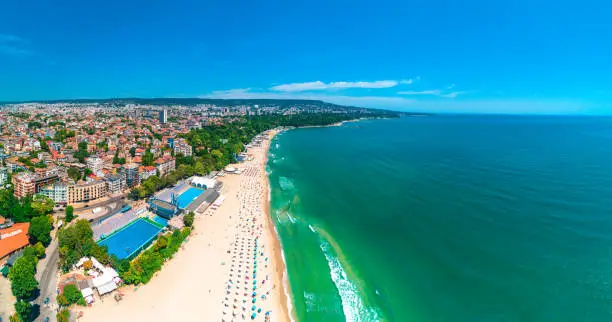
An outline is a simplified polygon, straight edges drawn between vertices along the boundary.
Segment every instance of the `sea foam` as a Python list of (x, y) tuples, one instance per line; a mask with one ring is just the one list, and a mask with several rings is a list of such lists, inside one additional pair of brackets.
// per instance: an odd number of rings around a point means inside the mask
[(332, 254), (330, 243), (322, 239), (321, 242), (320, 247), (326, 257), (330, 271), (331, 277), (337, 289), (341, 299), (343, 312), (347, 321), (354, 321), (358, 322), (363, 321), (380, 321), (380, 318), (376, 310), (366, 307), (360, 297), (358, 289), (354, 283), (350, 281), (343, 267), (338, 258)]

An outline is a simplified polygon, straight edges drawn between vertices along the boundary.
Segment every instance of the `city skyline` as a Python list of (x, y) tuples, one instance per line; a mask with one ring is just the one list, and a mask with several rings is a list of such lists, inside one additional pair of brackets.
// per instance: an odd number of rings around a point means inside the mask
[(346, 105), (419, 112), (549, 114), (612, 114), (610, 83), (604, 76), (611, 71), (612, 47), (603, 41), (606, 12), (610, 12), (610, 6), (567, 8), (547, 1), (488, 4), (470, 1), (459, 4), (445, 3), (388, 2), (371, 3), (338, 1), (280, 5), (273, 2), (250, 4), (237, 2), (200, 4), (190, 1), (151, 4), (137, 1), (126, 4), (113, 1), (101, 5), (63, 1), (53, 4), (10, 2), (0, 16), (0, 101), (15, 101), (123, 97), (165, 97), (311, 99)]

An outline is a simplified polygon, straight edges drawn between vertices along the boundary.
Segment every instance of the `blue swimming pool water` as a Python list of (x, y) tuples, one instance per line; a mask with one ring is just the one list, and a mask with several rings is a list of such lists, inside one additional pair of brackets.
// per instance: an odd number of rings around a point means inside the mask
[(146, 245), (153, 240), (158, 233), (163, 229), (143, 218), (139, 218), (122, 229), (114, 233), (107, 238), (98, 242), (99, 245), (108, 247), (109, 254), (114, 254), (119, 259), (129, 258), (140, 251), (142, 247)]
[(154, 218), (153, 216), (153, 221), (154, 221), (159, 224), (165, 227), (168, 225), (168, 220), (164, 218), (159, 216), (155, 216)]
[(191, 187), (183, 193), (177, 198), (178, 205), (180, 209), (184, 209), (195, 199), (204, 192), (204, 190), (192, 187)]

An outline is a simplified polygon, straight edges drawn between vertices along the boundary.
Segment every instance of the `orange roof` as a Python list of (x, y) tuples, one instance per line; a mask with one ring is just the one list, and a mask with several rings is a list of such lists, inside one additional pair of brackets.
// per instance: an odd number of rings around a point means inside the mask
[(8, 228), (0, 230), (0, 259), (10, 254), (15, 251), (20, 249), (28, 245), (29, 241), (27, 233), (30, 225), (29, 223), (17, 223), (12, 226)]
[(132, 161), (132, 162), (136, 163), (140, 163), (142, 162), (142, 158), (139, 156), (137, 156), (133, 158)]
[(6, 223), (4, 222), (6, 221), (4, 217), (0, 216), (0, 224)]

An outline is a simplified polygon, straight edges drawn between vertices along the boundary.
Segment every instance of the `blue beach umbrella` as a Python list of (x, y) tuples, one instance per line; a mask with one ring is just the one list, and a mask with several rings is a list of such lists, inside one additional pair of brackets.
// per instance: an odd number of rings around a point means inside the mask
[(256, 316), (256, 315), (254, 312), (251, 316), (251, 320), (254, 320)]
[(256, 303), (256, 299), (254, 299), (256, 298), (252, 299), (252, 303)]

